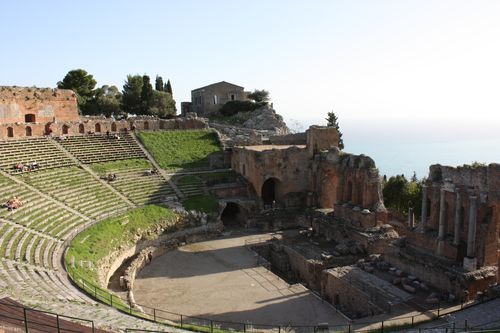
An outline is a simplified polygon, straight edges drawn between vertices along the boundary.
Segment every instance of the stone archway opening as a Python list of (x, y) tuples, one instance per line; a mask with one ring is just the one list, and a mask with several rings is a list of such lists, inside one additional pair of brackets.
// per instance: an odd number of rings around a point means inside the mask
[(85, 128), (83, 124), (79, 124), (79, 132), (80, 134), (84, 134), (85, 132)]
[(95, 126), (95, 131), (96, 133), (100, 133), (101, 131), (101, 125), (98, 123), (96, 123)]
[(12, 127), (8, 127), (7, 130), (7, 137), (14, 137), (14, 131)]
[(261, 191), (261, 197), (265, 205), (271, 205), (279, 201), (281, 197), (281, 193), (280, 189), (281, 187), (281, 182), (279, 179), (275, 178), (269, 178), (263, 183)]
[(225, 227), (240, 227), (246, 225), (247, 214), (245, 209), (238, 204), (234, 202), (228, 202), (221, 215), (221, 220)]
[(149, 130), (149, 122), (148, 121), (144, 121), (144, 125), (143, 123), (144, 126), (144, 130)]
[(62, 127), (62, 134), (67, 135), (69, 131), (69, 127), (70, 126), (64, 125)]
[(30, 137), (32, 136), (32, 128), (29, 126), (28, 125), (25, 129), (25, 136)]
[(111, 125), (111, 131), (116, 132), (117, 130), (117, 126), (115, 122), (114, 121)]

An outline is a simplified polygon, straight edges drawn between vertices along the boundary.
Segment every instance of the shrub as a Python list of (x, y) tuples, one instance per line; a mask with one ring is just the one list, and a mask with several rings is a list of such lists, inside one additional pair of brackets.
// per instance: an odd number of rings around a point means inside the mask
[(227, 116), (232, 116), (239, 112), (247, 112), (252, 111), (263, 105), (260, 103), (255, 103), (251, 101), (229, 101), (222, 106), (220, 110), (219, 110), (222, 115)]

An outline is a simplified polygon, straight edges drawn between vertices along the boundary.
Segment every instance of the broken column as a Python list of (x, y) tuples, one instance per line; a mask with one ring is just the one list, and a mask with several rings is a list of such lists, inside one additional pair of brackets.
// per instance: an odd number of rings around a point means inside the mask
[(477, 264), (477, 260), (475, 256), (475, 247), (476, 231), (477, 209), (477, 197), (474, 195), (469, 195), (469, 221), (468, 226), (467, 249), (467, 255), (464, 259), (463, 267), (467, 270), (470, 271), (476, 270)]
[(445, 216), (446, 212), (445, 207), (445, 189), (441, 187), (440, 192), (440, 206), (439, 215), (438, 234), (438, 238), (437, 255), (442, 255), (443, 251), (444, 244), (445, 230)]
[(462, 218), (461, 205), (461, 196), (459, 191), (457, 189), (456, 193), (455, 202), (455, 206), (454, 227), (454, 232), (453, 245), (458, 246), (460, 241), (460, 226)]
[(421, 221), (421, 232), (424, 233), (425, 233), (426, 229), (427, 219), (427, 186), (424, 185), (422, 188), (422, 202)]

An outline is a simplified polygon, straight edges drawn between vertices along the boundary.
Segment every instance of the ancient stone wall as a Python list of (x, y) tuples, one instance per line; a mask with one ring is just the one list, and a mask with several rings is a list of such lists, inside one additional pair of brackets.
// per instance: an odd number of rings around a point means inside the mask
[(39, 88), (11, 87), (2, 86), (0, 89), (0, 124), (31, 123), (36, 124), (57, 121), (77, 121), (79, 117), (78, 112), (76, 96), (74, 92), (70, 90), (61, 89)]
[(359, 270), (358, 268), (350, 266), (346, 267), (339, 267), (326, 270), (322, 272), (321, 279), (322, 282), (321, 291), (322, 296), (352, 318), (356, 318), (375, 315), (383, 313), (384, 311), (370, 301), (370, 295), (365, 293), (349, 281), (349, 273), (353, 270)]
[(307, 141), (307, 136), (305, 132), (301, 133), (298, 133), (282, 135), (274, 135), (269, 137), (269, 142), (274, 145), (306, 145)]

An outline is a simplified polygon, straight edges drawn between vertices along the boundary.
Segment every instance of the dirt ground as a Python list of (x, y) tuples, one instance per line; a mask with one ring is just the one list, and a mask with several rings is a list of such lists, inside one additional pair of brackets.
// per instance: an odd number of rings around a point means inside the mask
[(342, 325), (348, 321), (336, 312), (328, 303), (324, 302), (300, 284), (290, 285), (258, 264), (258, 258), (255, 253), (245, 247), (245, 239), (261, 237), (266, 235), (248, 235), (233, 231), (232, 233), (215, 240), (185, 245), (156, 259), (142, 270), (135, 282), (134, 289), (135, 299), (137, 303), (177, 313), (217, 320), (241, 322), (251, 324), (300, 325), (315, 325), (319, 323), (327, 323), (331, 325)]

